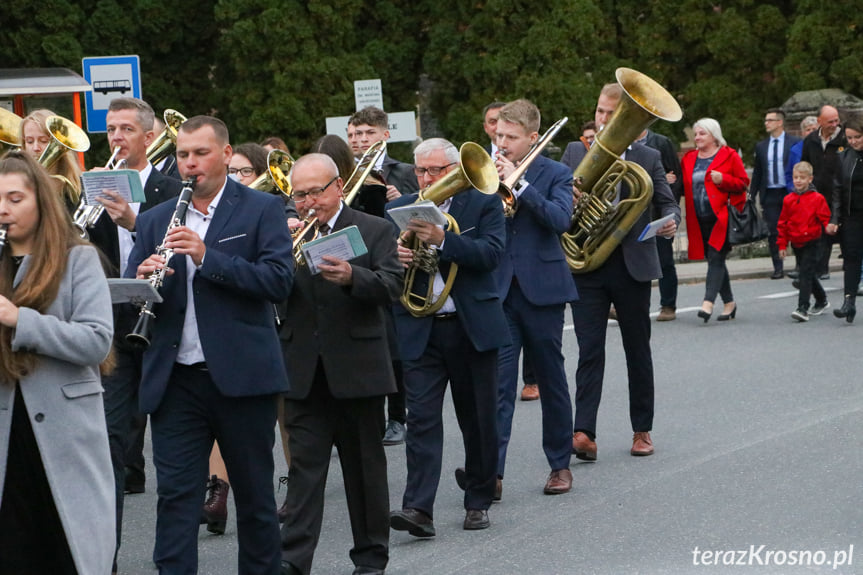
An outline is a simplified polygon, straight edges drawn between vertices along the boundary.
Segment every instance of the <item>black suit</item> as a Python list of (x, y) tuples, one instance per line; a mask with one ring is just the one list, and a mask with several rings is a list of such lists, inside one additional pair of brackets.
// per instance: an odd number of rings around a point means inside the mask
[[(440, 256), (441, 278), (448, 277), (454, 263), (458, 267), (450, 296), (457, 315), (446, 318), (440, 316), (412, 317), (401, 304), (394, 308), (404, 366), (408, 408), (408, 420), (406, 444), (408, 475), (402, 508), (420, 509), (431, 517), (440, 477), (443, 442), (442, 403), (449, 383), (465, 446), (466, 482), (464, 505), (466, 509), (488, 509), (492, 501), (497, 476), (498, 454), (497, 409), (498, 378), (497, 374), (498, 348), (509, 343), (508, 327), (493, 273), (503, 253), (506, 239), (504, 218), (499, 197), (470, 190), (454, 196), (448, 212), (458, 223), (463, 233), (446, 232)], [(426, 281), (416, 283), (414, 290), (424, 294), (431, 277), (418, 270), (417, 277)], [(399, 197), (390, 207), (414, 203), (416, 195)]]
[[(787, 187), (787, 182), (774, 182), (771, 187), (771, 176), (769, 172), (769, 161), (773, 153), (772, 136), (756, 143), (754, 164), (750, 188), (753, 194), (757, 194), (761, 203), (764, 218), (769, 230), (768, 244), (773, 262), (774, 271), (779, 272), (783, 271), (783, 261), (778, 257), (777, 236), (777, 226), (782, 207), (783, 199), (788, 192)], [(786, 173), (792, 166), (788, 165), (790, 154), (790, 148), (800, 139), (785, 132), (784, 141), (781, 151), (777, 148), (777, 152), (779, 163), (777, 170), (780, 179), (784, 179)]]
[[(144, 465), (142, 453), (146, 416), (140, 414), (137, 407), (138, 399), (138, 388), (141, 376), (142, 352), (131, 348), (125, 340), (125, 335), (132, 331), (138, 316), (138, 307), (128, 303), (114, 305), (114, 346), (117, 365), (112, 373), (102, 377), (104, 405), (115, 484), (117, 528), (117, 547), (120, 547), (123, 510), (127, 453), (132, 452), (140, 437), (141, 447), (134, 458), (143, 482)], [(94, 227), (89, 230), (90, 239), (112, 264), (114, 275), (118, 275), (120, 264), (120, 249), (118, 239), (118, 228), (105, 211)], [(180, 181), (168, 178), (153, 167), (144, 186), (146, 201), (141, 204), (139, 214), (159, 204), (177, 197), (182, 187)]]
[(400, 162), (385, 154), (382, 166), (382, 173), (387, 184), (395, 186), (401, 194), (405, 195), (419, 192), (419, 186), (417, 178), (413, 170), (413, 165)]
[(282, 559), (308, 574), (321, 530), (325, 487), (332, 445), (337, 446), (342, 467), (354, 539), (351, 557), (356, 565), (384, 569), (388, 560), (389, 510), (386, 463), (382, 442), (384, 396), (396, 390), (386, 335), (387, 306), (400, 296), (403, 272), (398, 261), (391, 223), (344, 206), (334, 226), (334, 231), (356, 224), (369, 251), (351, 261), (353, 284), (346, 288), (310, 274), (306, 265), (296, 271), (294, 287), (281, 315), (285, 318), (280, 335), (283, 355), (293, 387), (285, 397), (285, 425), (290, 437), (291, 464), (286, 505), (289, 512), (282, 529)]
[[(652, 210), (648, 208), (641, 215), (620, 244), (600, 267), (590, 272), (573, 275), (581, 299), (571, 303), (574, 326), (579, 346), (579, 357), (576, 379), (577, 386), (574, 431), (582, 431), (595, 438), (597, 416), (601, 395), (605, 365), (605, 345), (609, 306), (613, 303), (616, 309), (624, 347), (629, 377), (630, 415), (633, 431), (651, 431), (653, 419), (654, 384), (650, 336), (650, 321), (649, 314), (651, 281), (661, 274), (654, 238), (639, 243), (638, 236), (651, 219)], [(658, 151), (634, 143), (626, 152), (625, 159), (641, 165), (652, 178), (654, 189), (652, 205), (660, 215), (673, 214), (679, 223), (680, 211), (668, 184)], [(587, 152), (581, 142), (573, 142), (567, 147), (569, 166), (574, 169)], [(620, 195), (622, 199), (629, 196), (629, 189), (624, 185)]]

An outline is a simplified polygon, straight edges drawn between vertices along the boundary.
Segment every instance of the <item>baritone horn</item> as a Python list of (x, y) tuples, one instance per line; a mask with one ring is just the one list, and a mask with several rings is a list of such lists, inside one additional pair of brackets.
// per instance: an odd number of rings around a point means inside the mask
[[(412, 234), (401, 234), (400, 243), (413, 251), (413, 260), (406, 270), (402, 295), (400, 301), (408, 312), (415, 317), (423, 317), (431, 315), (440, 310), (448, 298), (457, 275), (458, 265), (452, 262), (441, 294), (434, 294), (434, 278), (439, 269), (439, 256), (436, 249), (421, 241)], [(487, 195), (497, 194), (500, 182), (493, 160), (481, 146), (471, 141), (462, 145), (459, 151), (460, 166), (448, 173), (439, 180), (419, 193), (417, 202), (430, 201), (439, 206), (448, 199), (472, 187)], [(443, 213), (448, 223), (447, 230), (457, 234), (461, 232), (456, 220), (447, 213)], [(418, 270), (428, 275), (425, 289), (416, 285)]]
[(271, 150), (267, 157), (267, 171), (250, 183), (249, 187), (257, 190), (275, 194), (280, 193), (285, 196), (286, 200), (291, 198), (292, 190), (288, 176), (294, 163), (293, 159), (288, 153), (278, 149)]
[(22, 118), (14, 113), (9, 111), (4, 108), (0, 107), (0, 155), (10, 149), (22, 146), (19, 137), (21, 129)]
[(173, 109), (166, 109), (163, 114), (165, 128), (147, 148), (146, 155), (149, 162), (155, 166), (172, 153), (176, 145), (177, 133), (180, 127), (187, 119), (185, 116)]
[[(84, 130), (68, 119), (54, 115), (46, 118), (46, 127), (51, 139), (37, 161), (47, 170), (57, 162), (67, 151), (78, 152), (86, 152), (90, 146), (90, 141)], [(63, 182), (63, 192), (70, 200), (74, 204), (80, 200), (80, 183), (71, 181), (62, 175), (57, 174), (51, 176)]]
[[(574, 185), (583, 192), (574, 209), (570, 228), (560, 239), (568, 263), (573, 273), (583, 273), (591, 271), (602, 265), (620, 243), (650, 203), (653, 193), (653, 184), (650, 175), (635, 162), (621, 160), (620, 156), (643, 131), (657, 119), (675, 122), (682, 118), (682, 110), (672, 95), (651, 78), (632, 69), (622, 67), (616, 70), (616, 78), (624, 92), (617, 108), (609, 122), (597, 133), (594, 144), (574, 171)], [(616, 203), (617, 187), (625, 182), (630, 194)]]

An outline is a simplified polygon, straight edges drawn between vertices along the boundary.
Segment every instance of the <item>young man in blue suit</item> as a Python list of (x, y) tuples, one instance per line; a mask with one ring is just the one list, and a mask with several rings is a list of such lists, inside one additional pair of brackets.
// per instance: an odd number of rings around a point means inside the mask
[[(654, 383), (650, 335), (650, 301), (652, 280), (662, 275), (654, 237), (642, 242), (637, 239), (654, 214), (657, 218), (671, 214), (675, 216), (658, 231), (658, 236), (673, 237), (680, 218), (680, 209), (669, 186), (659, 152), (635, 142), (624, 151), (623, 159), (642, 165), (653, 180), (652, 209), (645, 209), (619, 245), (602, 265), (590, 272), (573, 275), (581, 299), (571, 305), (574, 328), (579, 346), (579, 358), (576, 376), (575, 416), (572, 449), (578, 459), (596, 460), (596, 422), (604, 377), (606, 336), (609, 305), (615, 305), (626, 357), (629, 382), (630, 415), (633, 434), (632, 456), (650, 456), (654, 450), (650, 433), (652, 429), (654, 408)], [(620, 85), (615, 83), (603, 87), (596, 106), (595, 120), (598, 130), (610, 120), (623, 95)], [(569, 143), (562, 159), (573, 171), (588, 152), (580, 141)], [(620, 191), (620, 198), (628, 197), (629, 189), (624, 184)]]
[[(464, 440), (466, 467), (459, 474), (464, 484), (465, 530), (487, 529), (489, 522), (487, 511), (493, 500), (497, 479), (498, 436), (497, 431), (497, 348), (509, 343), (508, 331), (493, 273), (504, 250), (505, 226), (501, 202), (496, 194), (485, 195), (471, 187), (443, 202), (439, 207), (457, 221), (461, 233), (449, 231), (428, 222), (413, 220), (407, 230), (427, 245), (436, 248), (439, 259), (438, 272), (433, 277), (417, 269), (412, 292), (426, 295), (429, 281), (433, 282), (433, 292), (438, 298), (450, 273), (457, 273), (450, 294), (436, 313), (416, 318), (401, 305), (394, 307), (394, 312), (404, 370), (408, 412), (406, 447), (408, 476), (401, 509), (391, 512), (390, 527), (421, 537), (434, 535), (433, 508), (440, 477), (443, 446), (442, 406), (448, 381), (451, 385), (454, 405)], [(423, 142), (415, 150), (415, 171), (424, 190), (459, 168), (459, 153), (454, 145), (444, 139), (434, 138)], [(413, 251), (399, 244), (399, 259), (406, 268), (413, 260)], [(415, 203), (417, 194), (397, 198), (388, 208)], [(492, 178), (496, 174), (489, 163)]]
[(126, 276), (144, 279), (165, 265), (164, 257), (151, 252), (165, 237), (166, 247), (175, 250), (161, 293), (165, 300), (156, 307), (151, 343), (144, 356), (140, 401), (142, 411), (151, 415), (153, 452), (158, 484), (157, 526), (153, 559), (161, 573), (194, 573), (197, 569), (197, 534), (208, 469), (208, 457), (215, 438), (218, 442), (234, 488), (237, 516), (240, 573), (277, 574), (280, 567), (279, 530), (273, 487), (273, 453), (277, 395), (289, 389), (275, 324), (273, 304), (289, 297), (293, 279), (291, 242), (281, 198), (250, 189), (227, 178), (227, 166), (232, 153), (227, 128), (219, 119), (196, 115), (181, 126), (177, 140), (177, 158), (183, 178), (198, 178), (183, 225), (165, 234), (175, 209), (173, 202), (164, 203), (138, 216), (136, 244), (130, 255)]
[[(572, 211), (571, 170), (557, 162), (539, 155), (513, 189), (519, 205), (515, 215), (506, 221), (506, 249), (496, 272), (498, 292), (503, 302), (512, 341), (499, 351), (499, 378), (498, 419), (500, 438), (498, 476), (503, 479), (517, 388), (519, 356), (523, 348), (537, 378), (543, 417), (543, 448), (551, 470), (544, 489), (545, 494), (565, 493), (571, 489), (572, 475), (569, 469), (572, 411), (561, 349), (565, 304), (578, 298), (558, 237), (569, 228)], [(500, 109), (496, 134), (499, 153), (495, 161), (501, 181), (510, 176), (539, 137), (540, 113), (536, 106), (527, 100), (517, 100)]]

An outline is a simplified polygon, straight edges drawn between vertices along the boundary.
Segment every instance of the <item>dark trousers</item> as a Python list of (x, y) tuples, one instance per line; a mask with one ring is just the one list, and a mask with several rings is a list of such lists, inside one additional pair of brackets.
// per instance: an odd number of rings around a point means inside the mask
[[(77, 572), (46, 475), (37, 443), (20, 389), (16, 386), (5, 471), (5, 479), (0, 517), (0, 575), (44, 574), (75, 575)], [(74, 490), (74, 486), (62, 485), (59, 489)]]
[(579, 357), (576, 375), (576, 383), (574, 431), (582, 431), (595, 438), (597, 416), (602, 391), (606, 352), (605, 348), (609, 305), (615, 305), (627, 365), (631, 424), (634, 432), (652, 430), (654, 410), (654, 380), (650, 339), (651, 330), (649, 313), (651, 282), (640, 282), (633, 279), (626, 268), (622, 250), (619, 246), (604, 264), (595, 271), (574, 276), (580, 299), (571, 304), (573, 321), (579, 347)]
[(656, 236), (656, 243), (661, 269), (662, 276), (659, 280), (660, 305), (664, 307), (669, 307), (676, 308), (676, 302), (678, 287), (678, 281), (674, 258), (674, 239)]
[(777, 228), (778, 222), (781, 212), (783, 200), (787, 192), (787, 188), (767, 188), (762, 197), (762, 212), (764, 220), (768, 228), (768, 245), (775, 271), (779, 272), (783, 271), (783, 263), (778, 254), (777, 240), (778, 234)]
[(137, 409), (131, 420), (131, 425), (129, 445), (125, 455), (125, 464), (127, 473), (129, 478), (137, 481), (142, 484), (145, 482), (145, 459), (143, 454), (148, 417), (147, 414), (139, 413)]
[(458, 319), (454, 317), (449, 319), (435, 319), (425, 352), (419, 359), (405, 362), (405, 372), (408, 412), (406, 450), (408, 475), (403, 501), (403, 508), (414, 508), (433, 516), (433, 508), (441, 473), (443, 446), (443, 429), (442, 412), (447, 383), (451, 382), (451, 392), (458, 422), (462, 433), (465, 453), (466, 487), (464, 497), (464, 509), (488, 509), (492, 501), (496, 482), (498, 457), (497, 410), (497, 349), (479, 352), (472, 345)]
[(402, 362), (395, 359), (392, 363), (394, 376), (396, 381), (397, 392), (387, 395), (387, 419), (395, 421), (404, 424), (406, 420), (406, 395)]
[(498, 424), (499, 438), (498, 475), (503, 478), (508, 445), (511, 434), (518, 379), (518, 363), (522, 348), (534, 370), (539, 388), (542, 413), (543, 447), (548, 463), (553, 471), (569, 467), (571, 451), (571, 434), (572, 410), (564, 366), (564, 359), (561, 349), (565, 304), (538, 306), (531, 304), (525, 297), (517, 283), (513, 282), (504, 304), (504, 311), (509, 325), (512, 344), (500, 348), (498, 360), (499, 385), (498, 398)]
[(354, 564), (383, 570), (388, 562), (389, 522), (389, 501), (386, 458), (382, 441), (384, 430), (384, 396), (348, 399), (336, 399), (330, 394), (323, 368), (319, 361), (311, 393), (305, 400), (285, 400), (285, 424), (290, 436), (291, 463), (286, 501), (288, 514), (281, 531), (282, 560), (289, 562), (305, 574), (309, 574), (321, 530), (326, 482), (333, 445), (337, 447), (343, 475), (354, 544), (349, 554)]
[(104, 390), (103, 396), (112, 466), (114, 475), (116, 507), (116, 546), (119, 550), (121, 540), (124, 500), (126, 455), (134, 438), (133, 433), (133, 420), (138, 414), (138, 389), (141, 376), (142, 356), (141, 352), (129, 350), (115, 345), (116, 359), (116, 366), (112, 374), (101, 377)]
[(863, 213), (855, 213), (841, 220), (839, 229), (840, 239), (843, 256), (844, 286), (844, 294), (855, 298), (860, 281), (861, 273), (861, 260), (863, 260)]
[(218, 443), (231, 481), (236, 507), (239, 552), (237, 573), (276, 575), (280, 570), (279, 529), (273, 486), (274, 467), (273, 454), (277, 405), (275, 395), (227, 397), (219, 392), (207, 371), (175, 364), (161, 403), (151, 417), (153, 456), (157, 474), (158, 494), (156, 536), (153, 559), (161, 573), (192, 574), (197, 573), (197, 541), (202, 502), (205, 495), (209, 455), (215, 439)]
[(826, 300), (826, 294), (820, 282), (816, 272), (818, 248), (818, 241), (817, 239), (800, 246), (794, 248), (799, 266), (799, 282), (800, 284), (798, 302), (798, 308), (808, 310), (809, 306), (810, 295), (814, 295), (816, 303), (824, 303)]
[(704, 301), (714, 302), (718, 293), (725, 304), (734, 301), (730, 285), (730, 279), (726, 264), (727, 255), (731, 250), (731, 246), (726, 240), (721, 250), (717, 250), (708, 244), (713, 227), (718, 220), (714, 219), (705, 219), (699, 218), (698, 221), (702, 236), (704, 247), (704, 251), (708, 264), (706, 280)]

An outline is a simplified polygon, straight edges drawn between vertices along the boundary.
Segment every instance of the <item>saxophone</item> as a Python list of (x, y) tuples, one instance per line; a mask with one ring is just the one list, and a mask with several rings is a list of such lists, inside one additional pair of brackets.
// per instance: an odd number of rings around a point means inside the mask
[[(168, 265), (174, 254), (173, 249), (165, 247), (168, 235), (172, 230), (184, 225), (186, 212), (189, 205), (196, 181), (194, 177), (183, 182), (183, 187), (178, 199), (175, 210), (167, 229), (163, 241), (156, 249), (156, 253), (165, 258), (165, 267), (156, 270), (150, 275), (149, 280), (152, 286), (157, 289), (161, 288), (167, 275)], [(125, 336), (126, 341), (136, 348), (143, 349), (149, 347), (152, 333), (153, 321), (157, 318), (154, 312), (155, 302), (147, 301), (140, 309), (139, 318), (133, 331)]]

